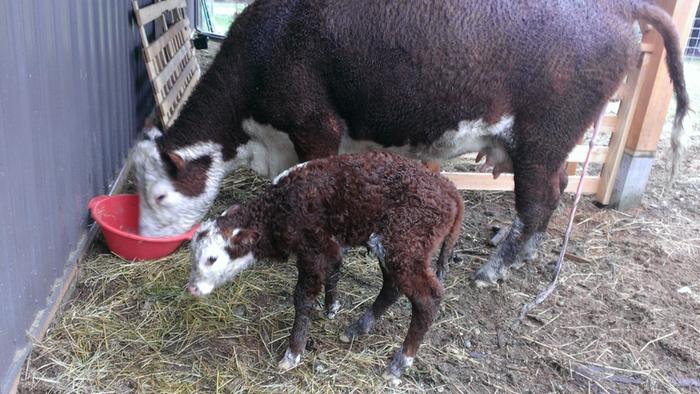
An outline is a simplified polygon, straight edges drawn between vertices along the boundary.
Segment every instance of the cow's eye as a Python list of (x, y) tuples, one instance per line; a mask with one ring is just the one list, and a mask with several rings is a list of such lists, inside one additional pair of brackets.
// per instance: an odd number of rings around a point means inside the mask
[(214, 264), (216, 262), (217, 258), (218, 257), (212, 256), (208, 258), (206, 262), (206, 265), (210, 266)]

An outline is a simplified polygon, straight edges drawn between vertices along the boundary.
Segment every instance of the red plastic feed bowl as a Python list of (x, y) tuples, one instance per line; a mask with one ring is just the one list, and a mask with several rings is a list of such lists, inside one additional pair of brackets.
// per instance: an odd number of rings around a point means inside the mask
[(138, 235), (139, 195), (115, 195), (113, 196), (96, 196), (89, 201), (88, 206), (94, 219), (100, 226), (108, 247), (113, 252), (126, 260), (146, 260), (157, 259), (169, 255), (175, 251), (183, 241), (191, 239), (197, 228), (198, 224), (186, 233), (171, 237), (157, 238), (145, 237)]

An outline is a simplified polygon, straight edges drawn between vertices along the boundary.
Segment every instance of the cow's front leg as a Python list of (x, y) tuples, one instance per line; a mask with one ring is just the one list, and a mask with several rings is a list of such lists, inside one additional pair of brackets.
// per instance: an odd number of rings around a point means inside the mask
[(285, 371), (296, 367), (299, 363), (307, 342), (311, 313), (313, 309), (316, 298), (320, 294), (324, 281), (322, 274), (314, 270), (316, 264), (299, 256), (297, 264), (298, 266), (298, 278), (294, 295), (295, 317), (290, 337), (289, 345), (283, 357), (278, 364), (279, 369)]
[(552, 166), (538, 165), (515, 165), (515, 187), (517, 216), (514, 220), (507, 236), (498, 246), (485, 265), (478, 270), (474, 277), (475, 284), (479, 287), (494, 285), (500, 280), (505, 279), (510, 268), (521, 266), (523, 262), (534, 258), (550, 218), (558, 203), (562, 189), (561, 170), (547, 170)]

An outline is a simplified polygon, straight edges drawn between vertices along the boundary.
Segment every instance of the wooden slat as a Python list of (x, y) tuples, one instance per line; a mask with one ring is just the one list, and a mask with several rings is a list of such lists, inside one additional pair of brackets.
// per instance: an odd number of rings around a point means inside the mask
[(642, 58), (640, 67), (636, 67), (630, 72), (626, 86), (625, 98), (621, 103), (618, 113), (619, 118), (618, 129), (613, 134), (609, 144), (609, 150), (607, 159), (601, 173), (601, 180), (599, 189), (596, 194), (596, 200), (602, 204), (608, 204), (612, 195), (614, 181), (617, 176), (624, 149), (624, 144), (628, 136), (642, 89), (639, 89), (640, 81), (647, 73), (647, 69), (649, 64), (648, 60), (649, 56), (642, 54)]
[(140, 9), (134, 9), (137, 19), (141, 25), (145, 25), (149, 23), (162, 15), (166, 11), (171, 10), (175, 8), (181, 8), (186, 7), (186, 0), (164, 0)]
[(601, 130), (610, 132), (614, 132), (617, 128), (619, 120), (619, 119), (617, 115), (605, 115), (601, 124)]
[(155, 57), (160, 52), (172, 41), (179, 32), (183, 32), (187, 37), (188, 25), (186, 20), (182, 20), (171, 26), (162, 36), (161, 36), (152, 43), (144, 46), (144, 52), (146, 53), (147, 59), (151, 59)]
[(179, 115), (180, 112), (188, 98), (197, 84), (199, 80), (201, 71), (198, 67), (194, 73), (187, 87), (178, 101), (177, 106), (174, 110), (172, 114), (166, 123), (167, 127), (169, 127)]
[[(186, 94), (197, 81), (188, 81), (188, 79), (193, 72), (198, 71), (194, 74), (198, 76), (199, 68), (196, 59), (192, 58), (179, 76), (176, 82), (167, 95), (161, 104), (161, 110), (163, 114), (170, 114), (171, 110), (176, 109), (179, 104), (178, 97), (179, 93), (185, 86), (185, 84), (189, 82), (189, 86), (185, 92)], [(195, 79), (195, 76), (191, 77)]]
[(618, 100), (622, 100), (624, 96), (624, 93), (626, 88), (624, 83), (622, 83), (617, 89), (611, 98), (611, 101)]
[[(514, 176), (511, 174), (503, 174), (497, 179), (493, 179), (492, 175), (488, 173), (471, 173), (449, 172), (443, 172), (442, 174), (452, 181), (459, 190), (472, 190), (509, 191), (513, 191), (514, 187)], [(594, 194), (598, 189), (600, 177), (596, 176), (586, 176), (584, 179), (583, 194)], [(569, 181), (565, 192), (575, 192), (579, 182), (580, 176), (569, 176)]]
[(641, 51), (645, 53), (651, 53), (655, 51), (656, 47), (657, 46), (652, 43), (644, 42), (641, 45)]
[[(567, 158), (567, 162), (574, 163), (580, 163), (584, 161), (589, 148), (587, 144), (579, 144), (581, 145), (576, 145), (572, 151)], [(605, 163), (609, 150), (609, 148), (605, 146), (594, 146), (591, 154), (590, 163)], [(475, 161), (476, 153), (469, 153), (459, 157), (462, 159), (471, 159)]]
[(187, 45), (183, 45), (174, 56), (162, 70), (153, 80), (154, 87), (159, 90), (165, 87), (167, 83), (171, 78), (173, 74), (177, 71), (178, 66), (183, 62), (190, 51)]
[[(579, 145), (576, 145), (572, 151), (567, 158), (567, 162), (574, 163), (581, 163), (585, 160), (589, 147), (587, 144), (583, 144)], [(605, 163), (608, 154), (609, 148), (604, 146), (594, 146), (591, 152), (590, 163)]]

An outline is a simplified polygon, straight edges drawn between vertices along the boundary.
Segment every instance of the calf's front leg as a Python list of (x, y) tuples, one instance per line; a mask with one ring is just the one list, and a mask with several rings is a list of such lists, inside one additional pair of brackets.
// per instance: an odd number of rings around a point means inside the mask
[(323, 286), (324, 279), (321, 274), (305, 267), (312, 264), (306, 264), (299, 256), (298, 269), (298, 279), (294, 294), (295, 318), (291, 332), (289, 345), (283, 357), (278, 364), (279, 369), (285, 371), (296, 367), (300, 362), (302, 353), (306, 347), (310, 322), (310, 318), (314, 305), (316, 299), (320, 293)]
[(329, 271), (326, 276), (325, 287), (324, 285), (325, 294), (324, 303), (325, 317), (328, 319), (334, 319), (341, 307), (341, 305), (337, 295), (337, 284), (340, 277), (340, 272), (341, 259), (332, 264)]

